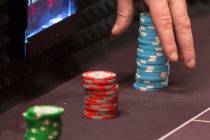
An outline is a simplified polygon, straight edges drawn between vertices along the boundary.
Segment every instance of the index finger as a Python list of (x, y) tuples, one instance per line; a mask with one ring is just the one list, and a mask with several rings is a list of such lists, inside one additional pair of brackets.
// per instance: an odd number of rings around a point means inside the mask
[(173, 29), (172, 20), (169, 7), (168, 5), (168, 1), (166, 0), (145, 0), (148, 6), (155, 25), (157, 29), (157, 31), (164, 49), (167, 56), (171, 61), (177, 61), (178, 59), (177, 46), (176, 46), (174, 34)]
[(112, 34), (117, 35), (125, 31), (131, 23), (133, 19), (134, 9), (133, 4), (133, 0), (118, 0), (118, 6), (117, 15), (117, 19), (114, 26), (112, 30)]

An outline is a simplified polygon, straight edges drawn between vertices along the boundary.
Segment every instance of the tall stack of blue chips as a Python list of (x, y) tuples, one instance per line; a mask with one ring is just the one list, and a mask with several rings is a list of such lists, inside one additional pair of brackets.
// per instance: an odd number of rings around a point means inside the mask
[(157, 91), (167, 87), (168, 86), (170, 70), (170, 66), (169, 61), (165, 55), (159, 38), (156, 31), (154, 24), (150, 15), (148, 12), (143, 12), (145, 13), (140, 13), (140, 20), (139, 35), (138, 39), (137, 58), (136, 60), (137, 64), (136, 81), (133, 85), (134, 89), (142, 91), (149, 91), (149, 92), (153, 91)]

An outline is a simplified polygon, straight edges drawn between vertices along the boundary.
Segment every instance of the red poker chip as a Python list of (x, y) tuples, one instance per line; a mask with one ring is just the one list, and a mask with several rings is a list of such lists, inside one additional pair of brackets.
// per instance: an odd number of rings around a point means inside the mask
[(109, 109), (113, 110), (118, 108), (118, 104), (116, 103), (103, 103), (105, 104), (101, 103), (89, 103), (85, 102), (85, 108), (88, 107), (86, 108), (100, 109)]
[(92, 111), (103, 112), (117, 111), (117, 109), (115, 108), (108, 108), (110, 109), (106, 108), (96, 108), (86, 107), (84, 108)]
[(91, 114), (94, 115), (106, 115), (113, 114), (111, 115), (118, 114), (118, 112), (116, 111), (94, 111), (87, 109), (86, 109), (83, 111)]
[(106, 96), (118, 94), (118, 88), (117, 88), (113, 90), (100, 91), (96, 90), (89, 90), (87, 89), (85, 90), (88, 95), (102, 96)]
[(102, 103), (96, 102), (92, 101), (94, 102), (87, 100), (84, 101), (86, 105), (91, 106), (99, 107), (106, 108), (112, 108), (117, 106), (118, 105), (118, 101), (111, 103)]
[(106, 108), (94, 107), (94, 105), (86, 105), (85, 104), (84, 109), (97, 112), (111, 112), (115, 111), (115, 113), (118, 109), (118, 107)]
[(86, 113), (88, 113), (92, 115), (103, 116), (114, 115), (118, 114), (117, 111), (111, 111), (107, 112), (109, 111), (105, 112), (102, 111), (100, 112), (88, 110), (87, 109), (83, 111)]
[(90, 100), (86, 99), (86, 103), (87, 102), (94, 104), (104, 104), (113, 103), (117, 103), (118, 101), (118, 99), (106, 100)]
[(86, 97), (89, 98), (97, 100), (103, 99), (102, 100), (104, 99), (105, 101), (107, 98), (107, 100), (115, 98), (117, 98), (119, 94), (117, 92), (116, 94), (108, 95), (102, 95), (98, 96), (96, 95), (86, 94)]
[(90, 72), (86, 72), (82, 74), (83, 78), (83, 79), (92, 80), (107, 80), (116, 79), (116, 74), (112, 72), (106, 71), (88, 71)]
[(91, 80), (83, 79), (84, 83), (91, 84), (103, 85), (107, 85), (116, 83), (116, 79), (110, 80)]
[(93, 103), (114, 103), (118, 102), (118, 98), (116, 97), (115, 97), (108, 99), (96, 99), (85, 97), (85, 101)]
[(119, 106), (114, 105), (118, 103), (97, 103), (85, 101), (85, 107), (96, 108), (106, 108), (110, 109), (108, 108), (114, 109), (115, 107), (115, 109)]
[(106, 85), (101, 86), (103, 85), (98, 86), (100, 85), (95, 85), (83, 83), (84, 88), (92, 90), (109, 90), (115, 88), (117, 85), (118, 84)]
[(114, 86), (110, 89), (89, 89), (85, 88), (86, 91), (97, 92), (104, 92), (115, 91), (119, 89), (119, 85), (117, 84), (113, 84), (116, 86)]
[(89, 113), (84, 112), (84, 116), (91, 119), (101, 120), (105, 120), (112, 119), (117, 117), (118, 116), (114, 114), (114, 115), (98, 116), (100, 115), (93, 115)]
[(96, 100), (99, 99), (110, 99), (115, 97), (119, 97), (119, 94), (117, 93), (109, 95), (98, 95), (90, 94), (86, 93), (86, 97), (96, 99)]

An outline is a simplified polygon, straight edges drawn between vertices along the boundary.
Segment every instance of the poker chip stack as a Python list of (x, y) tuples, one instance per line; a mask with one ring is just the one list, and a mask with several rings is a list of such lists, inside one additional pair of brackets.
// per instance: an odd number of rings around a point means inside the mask
[(169, 76), (170, 66), (169, 61), (165, 55), (160, 40), (158, 36), (151, 17), (149, 13), (147, 12), (143, 12), (145, 13), (140, 13), (140, 21), (139, 36), (138, 40), (137, 57), (137, 61), (136, 59), (137, 65), (136, 81), (133, 86), (135, 90), (146, 91), (152, 92), (150, 91), (156, 91), (164, 88), (168, 86)]
[(61, 115), (63, 114), (64, 110), (63, 108), (54, 106), (32, 106), (34, 107), (30, 107), (27, 111), (23, 113), (23, 117), (24, 117), (28, 124), (28, 127), (24, 136), (24, 140), (58, 140), (61, 134), (62, 130), (62, 124)]
[(118, 111), (118, 90), (119, 86), (116, 82), (116, 74), (112, 72), (104, 71), (89, 71), (91, 72), (87, 72), (83, 73), (83, 86), (85, 90), (84, 107), (84, 116), (88, 118), (95, 119), (103, 120), (110, 119), (117, 117)]

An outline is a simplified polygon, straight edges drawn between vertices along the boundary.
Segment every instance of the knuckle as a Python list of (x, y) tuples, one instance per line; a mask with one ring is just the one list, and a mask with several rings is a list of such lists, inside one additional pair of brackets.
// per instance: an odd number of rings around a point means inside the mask
[(157, 21), (157, 26), (158, 26), (162, 29), (168, 29), (172, 28), (172, 20), (170, 16), (166, 16), (159, 18)]
[(132, 16), (132, 12), (129, 12), (129, 10), (120, 9), (118, 10), (118, 14), (120, 17), (127, 18), (128, 18)]
[(194, 48), (192, 44), (188, 44), (190, 45), (186, 45), (183, 47), (184, 51), (189, 52), (194, 52)]
[(180, 26), (180, 28), (191, 29), (191, 23), (189, 17), (183, 17), (185, 18), (181, 18), (178, 22), (178, 26)]

